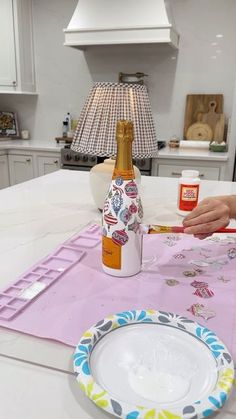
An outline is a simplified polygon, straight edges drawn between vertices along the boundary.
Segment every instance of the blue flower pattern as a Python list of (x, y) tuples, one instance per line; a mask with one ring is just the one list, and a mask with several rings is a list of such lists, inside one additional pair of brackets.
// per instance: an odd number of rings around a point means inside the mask
[(207, 417), (215, 413), (215, 411), (219, 409), (223, 406), (227, 399), (227, 393), (223, 392), (221, 392), (219, 396), (219, 399), (217, 399), (214, 397), (210, 396), (208, 399), (211, 404), (212, 402), (213, 408), (211, 409), (207, 409), (203, 411), (203, 417)]
[(222, 353), (225, 349), (223, 345), (217, 343), (218, 341), (217, 335), (208, 329), (204, 327), (198, 326), (196, 329), (196, 336), (205, 342), (211, 350), (215, 358), (218, 358)]
[(120, 313), (117, 314), (117, 321), (120, 326), (125, 325), (131, 322), (152, 322), (153, 320), (149, 317), (147, 316), (147, 312), (144, 310), (140, 311), (137, 316), (137, 312), (133, 310), (134, 311), (127, 311)]
[(90, 353), (92, 349), (92, 345), (87, 345), (89, 346), (83, 345), (79, 345), (78, 347), (78, 351), (75, 353), (74, 358), (74, 365), (77, 366), (82, 366), (82, 370), (84, 374), (89, 375), (90, 375), (90, 370), (88, 362), (88, 356)]

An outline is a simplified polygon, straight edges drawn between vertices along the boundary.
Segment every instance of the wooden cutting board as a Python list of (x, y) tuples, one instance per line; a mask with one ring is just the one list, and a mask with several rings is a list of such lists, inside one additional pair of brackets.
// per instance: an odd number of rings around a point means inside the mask
[(217, 105), (215, 109), (217, 113), (223, 113), (223, 94), (189, 94), (186, 98), (185, 118), (184, 121), (184, 131), (183, 136), (185, 140), (186, 138), (187, 130), (193, 123), (200, 122), (203, 114), (208, 113), (209, 109), (209, 101), (215, 101)]
[(186, 139), (189, 140), (209, 141), (211, 141), (213, 138), (213, 132), (209, 124), (201, 122), (197, 122), (189, 126), (186, 135)]
[(223, 113), (216, 113), (216, 109), (217, 105), (216, 101), (212, 100), (211, 102), (210, 100), (208, 107), (208, 111), (207, 113), (203, 113), (201, 119), (202, 122), (207, 124), (211, 127), (213, 134), (213, 140), (219, 142), (219, 143), (223, 141), (224, 134), (225, 118)]

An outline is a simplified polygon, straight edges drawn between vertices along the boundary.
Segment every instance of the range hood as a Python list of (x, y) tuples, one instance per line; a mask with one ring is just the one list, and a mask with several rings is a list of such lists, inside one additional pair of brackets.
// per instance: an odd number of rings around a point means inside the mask
[(68, 26), (64, 31), (65, 35), (65, 40), (64, 45), (83, 49), (93, 45), (148, 44), (160, 43), (164, 44), (168, 44), (175, 48), (178, 48), (179, 36), (170, 21), (171, 14), (168, 0), (79, 0), (78, 4)]

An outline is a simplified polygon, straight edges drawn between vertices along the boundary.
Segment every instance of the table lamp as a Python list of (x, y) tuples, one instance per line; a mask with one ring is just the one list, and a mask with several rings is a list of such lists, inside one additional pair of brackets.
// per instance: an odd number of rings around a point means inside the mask
[[(80, 115), (71, 147), (73, 151), (100, 157), (110, 157), (110, 158), (92, 168), (90, 172), (90, 184), (93, 197), (98, 208), (102, 209), (107, 190), (110, 185), (115, 162), (116, 150), (117, 146), (116, 141), (116, 125), (118, 120), (126, 119), (133, 122), (134, 130), (134, 138), (132, 156), (139, 159), (157, 157), (158, 151), (158, 146), (148, 93), (145, 85), (124, 83), (100, 82), (96, 82), (92, 88)], [(134, 166), (137, 183), (141, 178), (140, 171)]]

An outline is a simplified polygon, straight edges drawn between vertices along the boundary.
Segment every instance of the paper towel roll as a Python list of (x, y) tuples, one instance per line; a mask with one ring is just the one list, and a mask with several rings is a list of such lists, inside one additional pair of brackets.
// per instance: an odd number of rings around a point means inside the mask
[(179, 147), (183, 149), (183, 148), (188, 149), (186, 148), (205, 149), (205, 150), (209, 149), (210, 141), (197, 141), (185, 140), (181, 140), (180, 143)]

